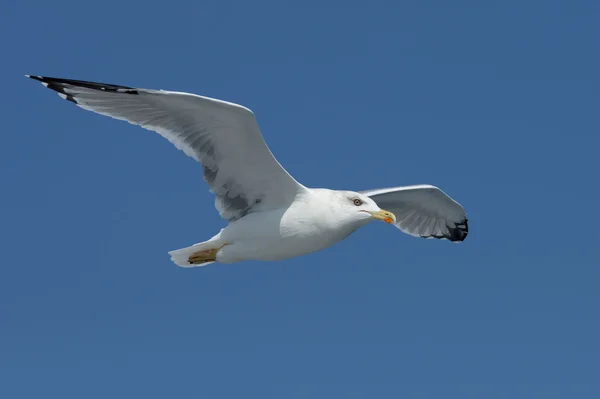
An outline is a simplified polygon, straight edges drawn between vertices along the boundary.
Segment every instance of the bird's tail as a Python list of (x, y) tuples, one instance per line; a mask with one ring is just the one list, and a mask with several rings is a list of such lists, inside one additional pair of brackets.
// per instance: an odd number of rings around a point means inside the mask
[(221, 249), (223, 245), (220, 241), (211, 239), (211, 240), (195, 244), (189, 247), (170, 251), (171, 259), (176, 265), (187, 268), (205, 266), (215, 262), (217, 253)]

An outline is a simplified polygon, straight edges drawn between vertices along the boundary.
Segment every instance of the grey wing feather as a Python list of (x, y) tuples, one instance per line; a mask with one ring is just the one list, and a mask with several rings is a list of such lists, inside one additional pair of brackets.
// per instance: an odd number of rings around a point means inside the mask
[(273, 209), (288, 205), (293, 201), (297, 192), (306, 189), (292, 178), (275, 159), (263, 139), (253, 113), (245, 107), (235, 104), (187, 93), (144, 89), (94, 82), (26, 75), (31, 78), (40, 81), (44, 86), (57, 92), (60, 96), (84, 109), (128, 122), (159, 133), (186, 154), (202, 164), (205, 179), (216, 196), (215, 206), (223, 218), (232, 221), (254, 211)]
[(395, 226), (404, 232), (417, 237), (445, 239), (457, 242), (463, 241), (468, 236), (468, 220), (464, 208), (437, 187), (428, 185), (398, 187), (363, 191), (361, 193), (370, 197), (383, 209), (393, 212), (396, 217)]

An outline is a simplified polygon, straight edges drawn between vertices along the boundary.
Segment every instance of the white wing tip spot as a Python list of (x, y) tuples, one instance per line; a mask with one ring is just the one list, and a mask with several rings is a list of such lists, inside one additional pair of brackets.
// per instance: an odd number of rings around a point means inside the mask
[(28, 78), (34, 79), (40, 81), (40, 82), (44, 87), (48, 87), (48, 83), (41, 81), (42, 77), (37, 75), (33, 75), (25, 74), (24, 76)]

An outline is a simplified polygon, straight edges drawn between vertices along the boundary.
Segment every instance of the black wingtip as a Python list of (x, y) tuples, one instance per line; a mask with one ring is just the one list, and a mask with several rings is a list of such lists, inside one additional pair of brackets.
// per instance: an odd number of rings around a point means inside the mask
[(73, 96), (73, 95), (69, 94), (64, 91), (64, 86), (60, 84), (57, 84), (60, 79), (51, 78), (42, 76), (34, 75), (24, 75), (31, 79), (36, 80), (42, 83), (46, 87), (55, 91), (64, 99), (71, 102), (77, 104), (77, 102)]
[(26, 74), (25, 77), (42, 82), (46, 79), (45, 77), (36, 75), (32, 75)]
[(420, 237), (427, 239), (431, 238), (440, 239), (446, 239), (450, 241), (455, 243), (459, 243), (465, 240), (468, 235), (469, 228), (468, 227), (468, 219), (464, 219), (458, 223), (453, 227), (446, 225), (448, 232), (443, 234), (437, 235), (421, 235)]
[(33, 75), (24, 75), (27, 77), (38, 81), (42, 83), (42, 85), (59, 93), (62, 98), (77, 104), (78, 89), (96, 90), (108, 93), (123, 94), (139, 94), (138, 90), (132, 87), (110, 84), (87, 81), (76, 80)]
[(113, 84), (79, 80), (31, 75), (25, 75), (31, 78), (37, 80), (45, 84), (54, 85), (80, 87), (93, 90), (126, 94), (139, 94), (136, 88), (120, 85)]
[(454, 228), (450, 229), (449, 230), (450, 234), (449, 239), (454, 242), (461, 242), (465, 240), (468, 235), (469, 230), (468, 225), (468, 219), (465, 218), (462, 222), (458, 223)]

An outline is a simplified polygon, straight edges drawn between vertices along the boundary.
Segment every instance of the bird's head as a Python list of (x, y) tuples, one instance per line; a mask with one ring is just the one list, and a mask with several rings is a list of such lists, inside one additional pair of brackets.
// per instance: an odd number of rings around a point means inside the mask
[(396, 223), (396, 217), (392, 212), (381, 209), (376, 202), (366, 195), (351, 191), (335, 191), (335, 202), (340, 212), (343, 212), (346, 219), (358, 222), (367, 222), (371, 220), (379, 220), (391, 224)]

